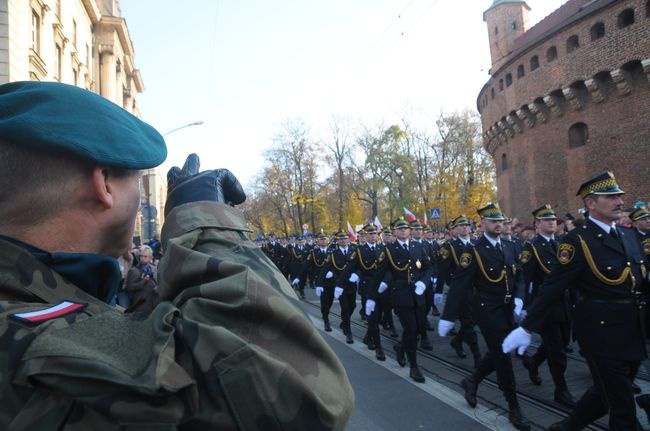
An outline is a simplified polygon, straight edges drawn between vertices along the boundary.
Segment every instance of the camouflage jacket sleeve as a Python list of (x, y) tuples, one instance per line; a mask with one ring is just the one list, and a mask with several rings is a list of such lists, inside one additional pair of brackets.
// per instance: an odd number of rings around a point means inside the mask
[[(145, 425), (153, 429), (296, 430), (308, 429), (343, 430), (354, 405), (354, 396), (345, 371), (335, 355), (297, 306), (294, 293), (275, 267), (245, 235), (245, 222), (239, 210), (221, 204), (199, 202), (181, 206), (170, 213), (163, 230), (163, 242), (166, 252), (159, 269), (160, 305), (147, 317), (123, 315), (77, 290), (55, 289), (43, 290), (44, 301), (53, 302), (58, 290), (88, 304), (83, 312), (51, 320), (36, 327), (25, 327), (3, 318), (5, 339), (13, 337), (10, 355), (4, 354), (2, 373), (13, 377), (4, 379), (3, 397), (8, 379), (16, 392), (11, 405), (4, 405), (1, 418), (13, 417), (12, 425), (2, 429), (117, 429), (116, 425), (131, 426)], [(66, 284), (58, 275), (54, 273), (54, 283)], [(32, 285), (43, 278), (32, 277)], [(22, 401), (22, 410), (15, 407)]]

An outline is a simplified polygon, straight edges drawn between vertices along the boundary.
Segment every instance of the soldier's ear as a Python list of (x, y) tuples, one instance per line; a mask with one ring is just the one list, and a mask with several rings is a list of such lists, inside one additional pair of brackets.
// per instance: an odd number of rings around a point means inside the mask
[(113, 194), (115, 190), (112, 183), (109, 179), (108, 168), (100, 166), (96, 166), (92, 168), (91, 177), (91, 182), (90, 180), (91, 191), (95, 200), (101, 203), (102, 206), (106, 209), (112, 208), (114, 204), (114, 199)]

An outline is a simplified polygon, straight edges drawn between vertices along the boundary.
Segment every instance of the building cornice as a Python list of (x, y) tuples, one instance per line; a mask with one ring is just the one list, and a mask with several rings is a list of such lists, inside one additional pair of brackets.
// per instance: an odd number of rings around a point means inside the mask
[(134, 52), (133, 46), (130, 39), (125, 19), (123, 18), (111, 16), (102, 16), (99, 22), (99, 26), (106, 27), (115, 30), (118, 35), (123, 50), (125, 54), (129, 56), (133, 56)]
[(101, 18), (101, 14), (97, 4), (95, 0), (81, 0), (84, 7), (88, 16), (93, 24), (97, 24)]

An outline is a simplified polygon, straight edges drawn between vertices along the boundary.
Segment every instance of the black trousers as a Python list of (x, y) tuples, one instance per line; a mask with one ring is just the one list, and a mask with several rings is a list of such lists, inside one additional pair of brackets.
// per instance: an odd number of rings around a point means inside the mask
[(334, 286), (325, 286), (320, 297), (321, 311), (322, 316), (324, 321), (329, 322), (329, 313), (334, 300)]
[(639, 368), (640, 361), (627, 361), (604, 357), (597, 355), (585, 354), (594, 383), (581, 397), (569, 418), (571, 425), (576, 428), (582, 428), (609, 413), (609, 430), (640, 430), (636, 417), (636, 410), (632, 384)]
[(344, 333), (347, 335), (351, 332), (351, 317), (353, 312), (356, 307), (356, 289), (346, 288), (339, 298), (341, 309), (342, 328)]
[(474, 372), (473, 378), (478, 383), (490, 374), (491, 372), (496, 370), (498, 386), (510, 402), (510, 397), (514, 397), (516, 386), (514, 373), (510, 354), (503, 353), (502, 346), (503, 341), (510, 331), (507, 329), (496, 329), (479, 326), (482, 334), (487, 346), (488, 351), (481, 359), (476, 370)]
[[(373, 343), (374, 343), (377, 348), (381, 348), (381, 342), (380, 331), (379, 327), (381, 315), (379, 302), (376, 302), (375, 309), (370, 315), (367, 315), (367, 324), (368, 322), (367, 335), (368, 339)], [(365, 307), (363, 307), (361, 311), (365, 314)]]
[(468, 296), (461, 306), (459, 317), (459, 320), (461, 324), (458, 334), (454, 338), (456, 342), (460, 343), (465, 342), (469, 346), (471, 351), (474, 356), (479, 356), (480, 354), (478, 344), (478, 338), (475, 329), (474, 330), (475, 323), (472, 316), (472, 311), (471, 298)]
[(395, 306), (395, 311), (400, 321), (402, 328), (402, 336), (401, 343), (411, 366), (417, 365), (416, 353), (417, 345), (417, 337), (419, 333), (419, 328), (422, 324), (422, 319), (424, 315), (424, 307), (422, 306), (405, 307), (399, 306)]
[(540, 332), (543, 342), (532, 357), (533, 362), (537, 367), (547, 359), (550, 372), (554, 382), (556, 390), (566, 390), (567, 386), (565, 378), (565, 374), (567, 366), (567, 358), (564, 349), (565, 346), (564, 329), (565, 322), (556, 322), (548, 319)]
[(394, 328), (393, 312), (393, 308), (392, 303), (389, 292), (385, 290), (385, 292), (379, 295), (379, 299), (378, 303), (380, 314), (380, 322), (384, 327)]

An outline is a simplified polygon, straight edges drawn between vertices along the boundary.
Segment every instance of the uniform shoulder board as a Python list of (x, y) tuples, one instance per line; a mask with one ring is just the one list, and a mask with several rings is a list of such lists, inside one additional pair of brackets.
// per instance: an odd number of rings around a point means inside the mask
[(472, 260), (472, 254), (468, 252), (463, 252), (460, 257), (459, 259), (459, 263), (460, 267), (464, 268), (468, 268), (471, 264)]
[(575, 254), (575, 248), (571, 243), (564, 242), (559, 245), (557, 258), (560, 264), (565, 265), (571, 262)]

